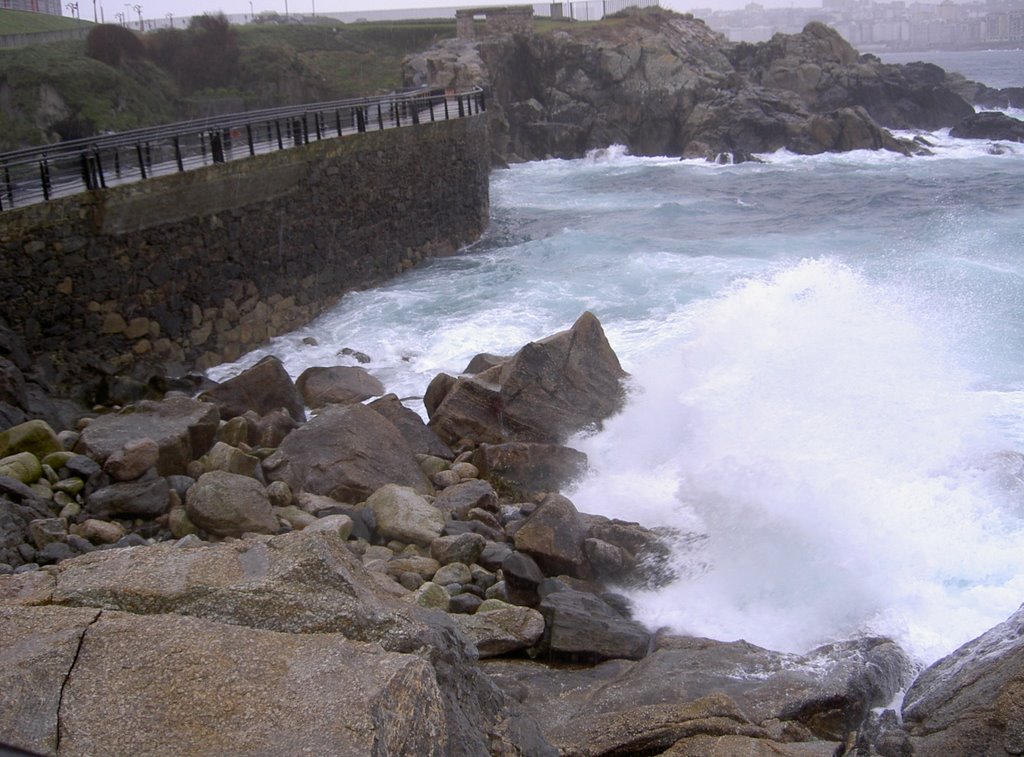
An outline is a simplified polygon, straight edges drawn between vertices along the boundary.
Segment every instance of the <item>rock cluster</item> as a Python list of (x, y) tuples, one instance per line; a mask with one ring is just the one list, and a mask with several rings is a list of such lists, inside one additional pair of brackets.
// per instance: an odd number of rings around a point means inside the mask
[(731, 43), (697, 19), (658, 8), (626, 13), (597, 25), (570, 26), (543, 33), (494, 36), (476, 41), (448, 40), (407, 60), (405, 76), (409, 83), (442, 86), (481, 84), (491, 92), (492, 145), (495, 162), (580, 157), (587, 151), (622, 143), (635, 155), (674, 155), (737, 162), (782, 148), (803, 154), (860, 149), (884, 149), (909, 154), (922, 147), (894, 137), (887, 128), (932, 130), (952, 126), (974, 113), (970, 102), (1004, 106), (1022, 96), (1018, 91), (994, 91), (928, 64), (890, 65), (856, 51), (832, 29), (814, 21), (798, 34), (777, 34), (764, 44)]
[[(831, 644), (802, 655), (781, 654), (747, 644), (654, 633), (631, 618), (623, 587), (654, 586), (672, 576), (670, 554), (678, 535), (580, 512), (558, 489), (586, 460), (562, 443), (575, 431), (598, 424), (622, 404), (624, 375), (594, 316), (585, 313), (572, 328), (505, 357), (477, 356), (475, 374), (437, 379), (429, 427), (390, 394), (364, 405), (355, 391), (348, 404), (329, 403), (307, 421), (301, 392), (273, 358), (194, 398), (173, 393), (83, 421), (77, 431), (56, 432), (43, 420), (24, 421), (0, 432), (0, 683), (0, 742), (43, 754), (78, 755), (192, 754), (459, 755), (774, 755), (1019, 753), (1019, 617), (922, 673), (907, 693), (903, 726), (886, 706), (914, 677), (910, 660), (890, 639), (864, 638)], [(324, 369), (313, 374), (320, 387), (338, 382), (384, 393), (361, 377)]]

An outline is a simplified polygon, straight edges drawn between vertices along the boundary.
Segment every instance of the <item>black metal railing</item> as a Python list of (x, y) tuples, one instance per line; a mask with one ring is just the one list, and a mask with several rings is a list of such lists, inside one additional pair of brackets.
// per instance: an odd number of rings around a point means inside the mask
[(0, 154), (0, 211), (84, 192), (254, 156), (341, 136), (472, 116), (485, 111), (486, 103), (483, 91), (479, 87), (457, 91), (419, 89), (386, 95), (255, 111), (177, 123), (64, 142)]

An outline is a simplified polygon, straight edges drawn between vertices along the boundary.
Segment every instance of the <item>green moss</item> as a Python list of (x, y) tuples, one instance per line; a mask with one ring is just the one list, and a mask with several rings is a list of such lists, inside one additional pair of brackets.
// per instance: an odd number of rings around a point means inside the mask
[(0, 35), (26, 34), (73, 29), (85, 26), (89, 27), (93, 26), (92, 22), (48, 14), (4, 9), (0, 11)]

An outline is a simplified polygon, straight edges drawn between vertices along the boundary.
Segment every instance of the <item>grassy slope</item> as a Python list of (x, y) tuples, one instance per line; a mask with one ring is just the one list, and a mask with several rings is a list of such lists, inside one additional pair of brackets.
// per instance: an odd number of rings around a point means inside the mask
[(47, 14), (12, 10), (0, 9), (0, 36), (14, 34), (23, 34), (73, 29), (83, 25), (92, 26), (91, 22)]
[(401, 87), (401, 58), (456, 33), (454, 21), (427, 22), (327, 23), (313, 26), (264, 24), (235, 27), (242, 57), (238, 78), (212, 91), (183, 93), (165, 72), (148, 62), (133, 62), (116, 69), (84, 56), (84, 42), (67, 42), (0, 50), (0, 151), (79, 135), (76, 130), (118, 130), (183, 119), (202, 110), (202, 99), (242, 102), (247, 109), (366, 95)]

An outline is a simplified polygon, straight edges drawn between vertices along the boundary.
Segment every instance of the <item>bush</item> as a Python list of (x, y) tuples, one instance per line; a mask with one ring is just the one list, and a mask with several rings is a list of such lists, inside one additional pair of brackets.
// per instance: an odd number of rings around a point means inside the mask
[(86, 55), (90, 57), (113, 67), (120, 67), (126, 62), (140, 59), (145, 56), (145, 48), (142, 42), (136, 34), (120, 25), (102, 24), (91, 29), (86, 40)]

